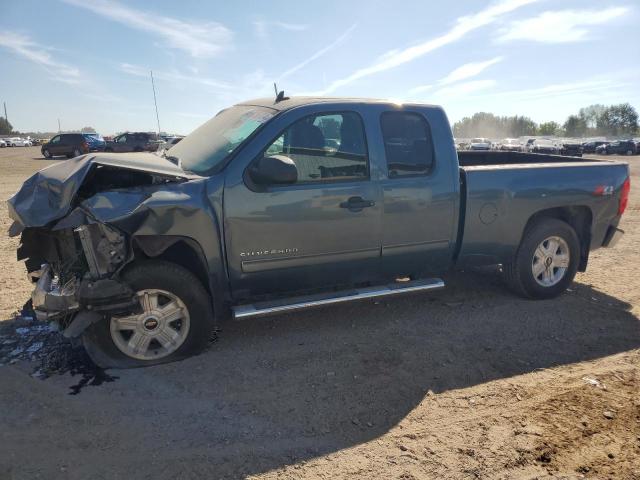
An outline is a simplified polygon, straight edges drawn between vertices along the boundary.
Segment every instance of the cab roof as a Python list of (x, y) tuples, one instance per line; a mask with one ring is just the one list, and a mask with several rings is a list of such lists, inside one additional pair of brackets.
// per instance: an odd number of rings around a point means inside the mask
[[(398, 105), (417, 105), (413, 102), (395, 102), (391, 100), (376, 99), (370, 98), (346, 97), (324, 97), (302, 96), (286, 97), (282, 100), (277, 102), (274, 97), (254, 99), (239, 103), (238, 105), (253, 106), (260, 106), (269, 108), (280, 111), (286, 110), (300, 106), (307, 105), (327, 103), (334, 103), (375, 104)], [(432, 106), (425, 104), (419, 104), (422, 106)]]

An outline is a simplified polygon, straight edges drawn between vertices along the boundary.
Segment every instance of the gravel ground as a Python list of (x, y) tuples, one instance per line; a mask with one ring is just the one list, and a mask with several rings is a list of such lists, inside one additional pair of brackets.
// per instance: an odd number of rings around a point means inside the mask
[[(555, 300), (532, 302), (511, 296), (494, 270), (449, 275), (445, 291), (380, 301), (372, 301), (225, 325), (217, 341), (202, 355), (178, 363), (145, 369), (104, 372), (92, 366), (81, 350), (20, 311), (31, 293), (23, 265), (15, 261), (16, 240), (1, 234), (0, 365), (0, 479), (24, 479), (324, 478), (593, 478), (640, 479), (640, 280), (636, 269), (640, 267), (640, 190), (632, 188), (631, 203), (621, 226), (628, 232), (615, 249), (594, 252), (587, 274), (579, 274), (570, 291)], [(54, 162), (42, 159), (37, 147), (0, 149), (0, 199), (7, 199), (31, 173)], [(630, 157), (635, 185), (640, 185), (640, 157)], [(0, 205), (0, 228), (5, 232), (9, 224), (4, 203)]]

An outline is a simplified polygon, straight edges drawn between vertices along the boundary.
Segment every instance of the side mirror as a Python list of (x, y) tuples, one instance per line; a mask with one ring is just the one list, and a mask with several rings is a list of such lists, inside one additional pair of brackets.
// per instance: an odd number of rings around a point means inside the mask
[(257, 184), (262, 185), (285, 184), (292, 184), (296, 182), (298, 178), (298, 173), (296, 165), (289, 157), (282, 155), (275, 155), (260, 158), (250, 167), (249, 172), (251, 179)]

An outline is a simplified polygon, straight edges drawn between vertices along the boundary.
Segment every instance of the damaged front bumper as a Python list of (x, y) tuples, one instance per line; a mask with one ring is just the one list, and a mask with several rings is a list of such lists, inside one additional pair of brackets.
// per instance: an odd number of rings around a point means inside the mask
[(75, 278), (63, 285), (59, 285), (59, 279), (53, 276), (50, 266), (46, 264), (38, 271), (30, 273), (30, 277), (37, 280), (35, 288), (32, 294), (32, 303), (36, 318), (40, 321), (49, 321), (74, 312), (79, 309), (79, 303), (77, 298), (78, 282)]
[[(86, 326), (108, 314), (130, 310), (137, 303), (133, 292), (127, 284), (119, 279), (117, 273), (124, 264), (128, 255), (125, 239), (117, 230), (103, 224), (94, 223), (77, 227), (57, 235), (46, 234), (26, 239), (23, 235), (24, 254), (31, 259), (33, 254), (41, 249), (50, 252), (66, 252), (50, 260), (42, 258), (41, 269), (29, 272), (29, 277), (36, 283), (32, 296), (32, 305), (37, 320), (55, 322), (64, 333), (73, 332), (73, 336), (79, 335)], [(86, 312), (91, 312), (92, 322), (86, 322)], [(84, 325), (82, 329), (76, 327)]]

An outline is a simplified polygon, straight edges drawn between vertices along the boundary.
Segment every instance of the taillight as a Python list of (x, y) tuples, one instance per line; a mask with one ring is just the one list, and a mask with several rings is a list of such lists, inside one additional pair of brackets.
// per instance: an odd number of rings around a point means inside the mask
[(618, 215), (622, 215), (626, 209), (628, 202), (630, 191), (630, 177), (627, 177), (623, 184), (621, 189), (619, 207), (618, 211)]

